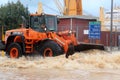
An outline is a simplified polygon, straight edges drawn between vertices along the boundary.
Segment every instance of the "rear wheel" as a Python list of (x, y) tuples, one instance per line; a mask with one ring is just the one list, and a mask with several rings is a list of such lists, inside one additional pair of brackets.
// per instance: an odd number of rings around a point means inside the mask
[(40, 52), (43, 56), (44, 57), (48, 57), (57, 56), (61, 54), (63, 54), (63, 50), (61, 48), (56, 42), (52, 41), (47, 41), (43, 46), (40, 51)]
[(21, 46), (17, 43), (11, 43), (8, 47), (7, 52), (6, 52), (9, 57), (12, 58), (18, 58), (22, 56), (22, 51)]

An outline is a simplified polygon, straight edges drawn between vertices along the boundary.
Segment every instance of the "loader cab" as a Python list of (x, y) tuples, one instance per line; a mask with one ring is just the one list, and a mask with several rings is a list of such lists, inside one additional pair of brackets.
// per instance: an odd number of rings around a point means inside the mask
[(32, 14), (34, 15), (30, 15), (30, 27), (35, 30), (40, 32), (51, 31), (55, 31), (56, 33), (57, 29), (57, 16), (49, 15), (41, 14), (43, 15), (36, 14)]

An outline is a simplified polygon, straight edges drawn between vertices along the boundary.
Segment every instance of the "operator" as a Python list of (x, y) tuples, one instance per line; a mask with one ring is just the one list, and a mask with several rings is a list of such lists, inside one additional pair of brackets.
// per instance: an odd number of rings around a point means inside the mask
[(45, 24), (42, 24), (41, 27), (45, 32), (47, 29)]

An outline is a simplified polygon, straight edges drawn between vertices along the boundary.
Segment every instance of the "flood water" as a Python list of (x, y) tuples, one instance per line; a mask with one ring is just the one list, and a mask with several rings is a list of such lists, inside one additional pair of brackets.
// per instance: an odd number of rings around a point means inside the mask
[(12, 59), (5, 57), (0, 56), (0, 80), (120, 80), (120, 53), (119, 51), (111, 52), (113, 53), (103, 51), (95, 50), (89, 50), (91, 51), (79, 52), (81, 53), (76, 53), (68, 58), (67, 60), (65, 57), (65, 55), (54, 57), (43, 58), (39, 56), (37, 57), (22, 57), (18, 59)]

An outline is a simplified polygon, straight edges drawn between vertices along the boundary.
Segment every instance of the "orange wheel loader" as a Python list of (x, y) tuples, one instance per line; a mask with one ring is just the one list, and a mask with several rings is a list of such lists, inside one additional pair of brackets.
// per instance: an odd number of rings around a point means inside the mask
[(18, 58), (24, 55), (29, 54), (35, 54), (33, 53), (37, 52), (44, 57), (53, 56), (55, 56), (60, 55), (64, 53), (66, 54), (66, 58), (68, 58), (68, 56), (73, 54), (76, 51), (81, 51), (91, 49), (99, 49), (104, 50), (104, 46), (103, 45), (83, 44), (78, 44), (76, 38), (74, 34), (76, 34), (75, 33), (71, 31), (67, 31), (57, 32), (57, 25), (58, 21), (57, 16), (51, 15), (41, 14), (37, 14), (38, 13), (34, 14), (30, 14), (29, 25), (30, 26), (26, 26), (22, 24), (20, 28), (19, 29), (15, 29), (9, 30), (5, 32), (5, 41), (2, 41), (5, 43), (1, 43), (2, 45), (1, 49), (5, 51), (7, 55), (11, 58)]

